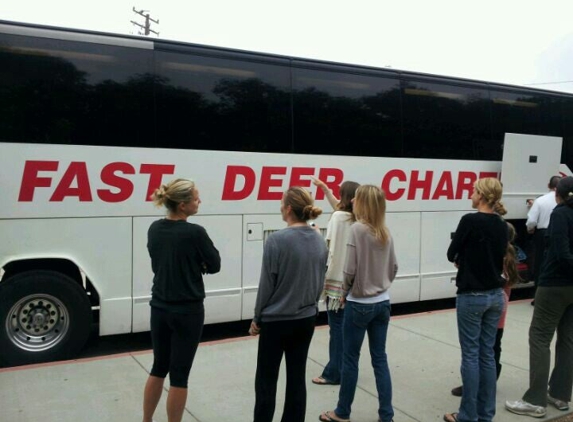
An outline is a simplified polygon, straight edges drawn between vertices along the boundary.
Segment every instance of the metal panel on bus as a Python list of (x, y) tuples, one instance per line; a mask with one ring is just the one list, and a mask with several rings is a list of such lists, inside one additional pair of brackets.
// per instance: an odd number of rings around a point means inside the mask
[[(203, 276), (206, 291), (205, 308), (205, 323), (215, 323), (239, 320), (241, 315), (241, 256), (242, 220), (241, 216), (203, 216), (199, 215), (191, 218), (187, 221), (203, 226), (221, 255), (221, 271), (216, 274)], [(133, 219), (133, 321), (133, 332), (149, 330), (150, 300), (153, 275), (151, 268), (151, 263), (147, 248), (147, 233), (149, 226), (159, 217), (142, 217)]]
[(397, 276), (392, 285), (389, 292), (392, 303), (414, 302), (420, 300), (420, 213), (416, 212), (410, 213), (388, 213), (386, 216), (386, 222), (394, 241), (394, 247), (399, 269)]
[(551, 176), (559, 174), (560, 161), (562, 148), (562, 138), (536, 135), (526, 135), (509, 133), (505, 135), (502, 168), (501, 179), (503, 186), (503, 201), (508, 211), (506, 219), (526, 218), (528, 210), (526, 203), (528, 199), (533, 199), (548, 192), (547, 185)]
[(458, 211), (456, 212), (432, 212), (422, 213), (421, 224), (421, 255), (424, 259), (421, 265), (422, 281), (421, 280), (420, 300), (429, 300), (454, 297), (456, 293), (455, 279), (457, 270), (452, 263), (448, 261), (446, 256), (447, 250), (451, 242), (451, 236), (455, 231), (462, 216), (468, 213), (465, 211)]

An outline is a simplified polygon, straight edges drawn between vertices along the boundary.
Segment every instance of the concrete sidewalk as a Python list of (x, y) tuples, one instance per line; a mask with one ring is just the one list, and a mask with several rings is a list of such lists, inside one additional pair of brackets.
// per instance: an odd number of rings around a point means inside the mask
[[(151, 351), (100, 358), (0, 369), (0, 422), (70, 422), (141, 421), (142, 392), (152, 361)], [(387, 350), (393, 382), (395, 422), (420, 422), (441, 421), (445, 412), (458, 411), (459, 399), (450, 395), (451, 388), (460, 384), (460, 350), (457, 338), (455, 310), (448, 310), (393, 318), (389, 329)], [(257, 338), (247, 337), (228, 341), (204, 343), (199, 348), (190, 378), (188, 404), (183, 420), (191, 422), (232, 421), (246, 422), (252, 420), (254, 401), (254, 379), (257, 350)], [(528, 300), (510, 303), (502, 346), (503, 371), (498, 382), (497, 422), (528, 421), (532, 418), (515, 415), (504, 409), (504, 401), (521, 398), (528, 384), (528, 330), (533, 309)], [(338, 394), (338, 386), (317, 386), (309, 382), (311, 378), (320, 374), (328, 359), (328, 327), (317, 328), (310, 348), (307, 371), (308, 385), (307, 421), (316, 421), (321, 412), (335, 408)], [(353, 422), (377, 422), (377, 399), (373, 371), (370, 365), (369, 353), (365, 342), (360, 367), (359, 383), (352, 414)], [(282, 370), (277, 395), (277, 409), (274, 420), (279, 422), (282, 411), (285, 379)], [(154, 418), (158, 422), (166, 422), (165, 393)], [(545, 420), (565, 416), (565, 413), (548, 406)]]

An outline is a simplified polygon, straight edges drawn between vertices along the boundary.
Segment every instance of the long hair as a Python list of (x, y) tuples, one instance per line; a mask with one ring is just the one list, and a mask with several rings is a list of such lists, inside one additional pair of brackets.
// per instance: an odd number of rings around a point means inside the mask
[(151, 198), (156, 206), (160, 207), (164, 205), (170, 212), (177, 212), (177, 208), (180, 203), (187, 203), (192, 200), (195, 190), (195, 183), (191, 180), (179, 178), (171, 181), (155, 190), (151, 196)]
[(352, 200), (354, 199), (357, 188), (360, 186), (357, 182), (349, 181), (344, 181), (340, 187), (340, 201), (337, 206), (337, 210), (341, 211), (345, 211), (351, 213), (350, 220), (355, 221), (356, 219), (353, 210), (353, 205)]
[(361, 185), (356, 191), (356, 195), (354, 201), (354, 211), (357, 220), (368, 226), (374, 235), (382, 244), (387, 244), (389, 237), (389, 233), (385, 224), (386, 198), (384, 193), (379, 187), (372, 185)]
[(511, 223), (507, 222), (508, 232), (508, 243), (505, 256), (504, 257), (504, 273), (506, 280), (506, 286), (511, 287), (522, 280), (517, 269), (517, 255), (515, 247), (513, 245), (516, 236), (516, 232), (515, 228)]
[(477, 180), (474, 184), (474, 189), (478, 194), (482, 195), (484, 200), (493, 210), (493, 211), (502, 216), (508, 213), (501, 201), (502, 193), (503, 191), (502, 186), (499, 180), (495, 178), (483, 178)]
[(322, 214), (322, 209), (318, 207), (314, 206), (314, 202), (309, 192), (303, 188), (298, 186), (294, 186), (285, 191), (283, 199), (285, 207), (290, 205), (297, 220), (301, 222), (305, 222), (311, 219), (315, 219)]

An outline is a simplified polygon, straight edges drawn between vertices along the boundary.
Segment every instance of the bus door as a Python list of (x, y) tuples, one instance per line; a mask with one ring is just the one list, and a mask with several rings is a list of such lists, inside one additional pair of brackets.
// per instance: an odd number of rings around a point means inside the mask
[(560, 162), (562, 147), (562, 138), (536, 135), (528, 135), (507, 133), (504, 140), (501, 179), (503, 186), (503, 201), (508, 213), (504, 218), (509, 219), (525, 219), (528, 211), (527, 201), (549, 192), (547, 187), (550, 177), (559, 174)]

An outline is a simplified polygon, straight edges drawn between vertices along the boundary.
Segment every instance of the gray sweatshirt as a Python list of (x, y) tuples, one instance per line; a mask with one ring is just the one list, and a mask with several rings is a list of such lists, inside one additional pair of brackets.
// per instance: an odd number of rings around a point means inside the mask
[(312, 227), (304, 226), (302, 227), (288, 227), (272, 234), (265, 243), (261, 273), (255, 308), (254, 320), (257, 324), (264, 322), (301, 319), (316, 315), (318, 311), (317, 305), (324, 283), (328, 251), (324, 240)]
[(389, 288), (397, 273), (398, 269), (392, 237), (390, 236), (387, 243), (383, 245), (377, 240), (367, 225), (357, 222), (352, 225), (347, 247), (346, 261), (344, 270), (345, 280), (343, 286), (345, 292), (351, 291), (353, 297), (360, 298), (365, 298), (379, 295)]

